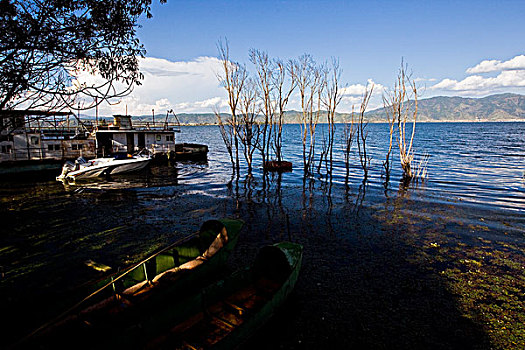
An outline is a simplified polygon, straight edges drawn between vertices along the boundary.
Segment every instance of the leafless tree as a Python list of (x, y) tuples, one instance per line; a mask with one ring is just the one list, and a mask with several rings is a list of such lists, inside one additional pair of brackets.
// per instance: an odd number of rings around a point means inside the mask
[(263, 165), (270, 159), (270, 147), (273, 128), (275, 108), (276, 108), (275, 102), (273, 98), (274, 87), (272, 83), (274, 72), (274, 66), (272, 61), (269, 57), (267, 53), (259, 50), (251, 49), (249, 53), (250, 60), (255, 66), (257, 74), (257, 78), (256, 80), (260, 97), (259, 99), (261, 106), (260, 110), (264, 118), (261, 135), (261, 142), (260, 147)]
[(221, 136), (228, 152), (232, 166), (234, 174), (236, 170), (234, 157), (233, 154), (233, 136), (234, 134), (231, 119), (225, 120), (224, 121), (218, 108), (219, 107), (214, 107), (214, 113), (217, 119)]
[[(385, 188), (387, 188), (389, 182), (392, 164), (392, 155), (393, 141), (394, 129), (396, 125), (396, 117), (400, 112), (396, 109), (400, 107), (399, 106), (398, 99), (399, 95), (392, 93), (383, 96), (383, 103), (389, 127), (389, 142), (385, 161), (383, 162), (383, 166), (385, 177)], [(394, 92), (399, 89), (394, 88)], [(394, 85), (397, 86), (398, 82)]]
[(296, 86), (296, 83), (291, 72), (291, 63), (286, 64), (282, 61), (276, 58), (274, 61), (275, 72), (272, 76), (272, 83), (274, 87), (275, 94), (276, 108), (275, 128), (273, 141), (273, 149), (278, 162), (281, 163), (283, 158), (282, 153), (282, 130), (284, 122), (284, 116), (286, 107), (290, 97)]
[(351, 149), (354, 139), (357, 130), (354, 121), (354, 110), (352, 107), (352, 112), (350, 116), (350, 121), (346, 121), (345, 127), (343, 131), (344, 149), (345, 171), (346, 171), (345, 176), (345, 183), (348, 184), (349, 175), (350, 169), (350, 159)]
[(301, 126), (303, 157), (303, 168), (305, 177), (311, 176), (315, 158), (315, 133), (321, 112), (321, 96), (324, 84), (323, 81), (322, 67), (319, 67), (310, 55), (305, 54), (292, 62), (291, 74), (297, 85), (299, 91), (301, 103)]
[(239, 128), (239, 135), (241, 143), (242, 143), (244, 156), (247, 163), (248, 173), (250, 176), (252, 172), (253, 155), (259, 144), (260, 132), (260, 128), (257, 122), (258, 111), (257, 104), (257, 97), (258, 93), (257, 89), (257, 85), (254, 80), (249, 78), (246, 82), (240, 96), (240, 106), (241, 120)]
[(371, 157), (367, 155), (366, 143), (368, 132), (367, 128), (368, 124), (365, 120), (364, 115), (374, 88), (374, 84), (368, 91), (368, 85), (363, 96), (358, 117), (357, 132), (357, 141), (360, 163), (364, 173), (364, 182), (367, 180), (369, 167), (370, 167)]
[(240, 163), (239, 160), (239, 146), (238, 123), (238, 106), (241, 93), (248, 76), (246, 68), (238, 63), (230, 61), (228, 41), (223, 42), (220, 39), (217, 45), (219, 53), (219, 58), (222, 64), (223, 72), (218, 74), (218, 78), (222, 85), (226, 89), (228, 96), (228, 103), (231, 115), (231, 121), (233, 136), (232, 145), (235, 158), (235, 168), (238, 174), (239, 172)]
[[(428, 156), (423, 157), (416, 165), (413, 164), (414, 160), (414, 154), (413, 143), (416, 130), (416, 125), (418, 110), (418, 93), (415, 81), (411, 79), (411, 75), (407, 73), (408, 67), (402, 60), (401, 65), (396, 81), (387, 101), (390, 106), (386, 108), (388, 117), (390, 123), (397, 123), (397, 138), (401, 165), (403, 172), (403, 182), (409, 182), (414, 178), (422, 175), (426, 176), (426, 165), (428, 160)], [(406, 124), (411, 119), (412, 125), (407, 132)]]
[(337, 107), (341, 101), (342, 96), (340, 93), (340, 76), (342, 71), (339, 65), (339, 61), (332, 57), (331, 66), (323, 72), (325, 72), (324, 82), (325, 84), (325, 92), (322, 96), (322, 101), (323, 105), (326, 110), (328, 131), (325, 151), (321, 154), (321, 160), (324, 156), (326, 170), (328, 175), (332, 175), (333, 163), (333, 149), (335, 133), (336, 129), (335, 124), (335, 116)]

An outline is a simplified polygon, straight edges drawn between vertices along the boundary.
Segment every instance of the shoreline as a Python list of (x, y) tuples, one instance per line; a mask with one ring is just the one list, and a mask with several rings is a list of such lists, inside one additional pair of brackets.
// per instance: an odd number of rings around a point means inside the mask
[[(435, 124), (442, 123), (525, 123), (525, 119), (517, 119), (515, 120), (500, 120), (496, 121), (490, 120), (423, 120), (425, 121), (418, 120), (417, 123), (437, 123)], [(181, 123), (180, 126), (219, 126), (219, 124), (209, 124), (205, 123), (199, 124), (195, 124)], [(388, 122), (378, 121), (369, 121), (368, 124), (388, 124)], [(282, 125), (302, 125), (302, 123), (285, 123)], [(334, 124), (344, 125), (349, 124), (342, 122), (334, 122)], [(320, 122), (316, 125), (329, 125), (325, 122)]]

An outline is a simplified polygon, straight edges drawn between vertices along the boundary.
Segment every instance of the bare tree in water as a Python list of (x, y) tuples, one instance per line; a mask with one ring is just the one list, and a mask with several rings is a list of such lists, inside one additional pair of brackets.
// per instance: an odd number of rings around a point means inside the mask
[(247, 163), (248, 171), (248, 175), (252, 175), (253, 161), (253, 155), (259, 144), (260, 132), (260, 128), (257, 122), (258, 111), (257, 104), (257, 97), (258, 93), (257, 89), (257, 85), (255, 81), (249, 78), (246, 82), (240, 96), (240, 106), (241, 120), (239, 128), (239, 135), (243, 148), (244, 157)]
[[(428, 155), (426, 155), (419, 161), (414, 164), (414, 153), (413, 143), (416, 130), (416, 125), (418, 110), (418, 93), (416, 83), (407, 72), (407, 65), (402, 61), (400, 69), (393, 90), (387, 99), (389, 105), (385, 108), (389, 120), (391, 132), (390, 135), (390, 144), (392, 144), (392, 136), (394, 132), (394, 128), (393, 124), (397, 124), (397, 138), (401, 165), (403, 172), (403, 182), (408, 183), (415, 178), (424, 178), (426, 175), (426, 165), (428, 161)], [(411, 119), (412, 125), (407, 132), (406, 125)], [(389, 162), (389, 153), (386, 162)]]
[(275, 58), (274, 63), (275, 70), (272, 76), (272, 83), (274, 87), (275, 94), (276, 108), (275, 129), (272, 148), (273, 148), (275, 155), (279, 164), (283, 161), (282, 151), (282, 130), (284, 122), (284, 116), (286, 107), (290, 97), (296, 86), (296, 83), (291, 72), (292, 70), (291, 63), (286, 64), (282, 61)]
[(260, 50), (251, 49), (249, 53), (250, 60), (255, 66), (257, 74), (256, 82), (259, 93), (259, 99), (261, 106), (260, 110), (264, 118), (261, 133), (261, 140), (260, 147), (263, 167), (270, 158), (270, 147), (273, 128), (275, 108), (276, 108), (275, 103), (272, 97), (274, 88), (272, 83), (274, 71), (274, 66), (272, 61), (266, 52), (258, 51)]
[(358, 117), (357, 132), (357, 141), (360, 163), (364, 173), (364, 177), (363, 182), (367, 181), (369, 166), (370, 168), (371, 157), (367, 155), (366, 142), (368, 134), (367, 125), (368, 127), (368, 122), (365, 121), (364, 116), (368, 104), (372, 93), (374, 88), (373, 84), (370, 89), (366, 88), (362, 101)]
[[(398, 95), (393, 93), (388, 94), (383, 96), (383, 101), (384, 109), (386, 113), (387, 120), (389, 127), (389, 142), (385, 161), (383, 162), (383, 166), (385, 178), (384, 187), (387, 188), (389, 182), (392, 165), (392, 156), (393, 140), (394, 130), (396, 123), (396, 115), (398, 115), (399, 110), (395, 110), (400, 106), (398, 102)], [(394, 92), (399, 89), (394, 88)], [(397, 86), (398, 82), (394, 85)]]
[(319, 67), (310, 55), (304, 54), (296, 60), (292, 61), (292, 66), (291, 73), (294, 80), (296, 81), (300, 96), (301, 104), (301, 131), (303, 154), (303, 168), (305, 177), (311, 176), (315, 158), (315, 132), (321, 112), (321, 96), (323, 89), (323, 76), (321, 67)]
[(230, 123), (232, 128), (232, 153), (234, 153), (234, 164), (235, 170), (238, 175), (240, 166), (239, 157), (239, 146), (238, 123), (238, 106), (241, 93), (248, 76), (246, 68), (238, 63), (231, 62), (229, 56), (229, 49), (227, 39), (224, 44), (220, 39), (217, 45), (219, 53), (219, 60), (221, 61), (223, 70), (222, 74), (218, 74), (218, 78), (223, 87), (226, 89), (228, 96), (228, 104), (231, 115)]
[(323, 151), (320, 158), (319, 167), (320, 169), (323, 158), (327, 175), (331, 176), (333, 167), (333, 147), (336, 127), (335, 126), (335, 116), (337, 107), (341, 101), (342, 96), (340, 93), (340, 76), (342, 71), (340, 68), (338, 59), (332, 58), (331, 65), (329, 68), (324, 71), (325, 75), (324, 80), (325, 87), (324, 89), (325, 93), (322, 96), (322, 104), (326, 110), (327, 122), (327, 139)]
[(235, 162), (233, 154), (233, 128), (231, 118), (224, 120), (218, 108), (214, 108), (214, 113), (217, 119), (221, 136), (228, 152), (234, 173), (236, 169), (235, 166)]
[(348, 186), (350, 167), (350, 157), (351, 149), (354, 139), (357, 130), (354, 121), (354, 116), (355, 114), (353, 108), (350, 117), (350, 121), (346, 121), (345, 127), (343, 131), (344, 149), (345, 171), (346, 171), (345, 176), (345, 184)]

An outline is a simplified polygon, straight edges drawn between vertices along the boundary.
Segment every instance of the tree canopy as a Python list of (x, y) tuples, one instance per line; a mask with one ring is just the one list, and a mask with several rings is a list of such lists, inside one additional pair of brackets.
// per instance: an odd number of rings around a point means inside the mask
[[(139, 85), (142, 78), (138, 65), (138, 58), (145, 56), (145, 50), (136, 35), (140, 15), (151, 17), (151, 0), (0, 0), (0, 73), (0, 110), (18, 108), (32, 108), (59, 109), (76, 107), (80, 100), (84, 102), (82, 108), (90, 108), (104, 100), (128, 94), (135, 85)], [(79, 74), (87, 72), (96, 77), (83, 82), (75, 79)], [(159, 0), (163, 4), (167, 0)]]

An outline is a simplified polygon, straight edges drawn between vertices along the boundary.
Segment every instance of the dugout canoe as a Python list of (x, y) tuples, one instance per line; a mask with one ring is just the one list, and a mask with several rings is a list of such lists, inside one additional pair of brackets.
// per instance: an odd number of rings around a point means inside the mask
[[(235, 273), (229, 277), (205, 288), (198, 294), (188, 299), (178, 307), (170, 310), (170, 315), (159, 316), (157, 322), (141, 328), (141, 332), (135, 333), (135, 344), (148, 349), (231, 349), (239, 346), (268, 321), (293, 290), (299, 274), (302, 257), (302, 246), (287, 241), (261, 248), (252, 267)], [(162, 327), (170, 316), (172, 322), (169, 329)], [(148, 332), (156, 332), (157, 336), (150, 338)], [(140, 339), (150, 339), (141, 345)]]
[(121, 273), (113, 275), (99, 283), (93, 288), (94, 292), (66, 311), (33, 332), (20, 343), (22, 347), (37, 344), (38, 348), (72, 347), (77, 349), (106, 348), (105, 344), (113, 338), (117, 338), (127, 329), (143, 322), (159, 309), (163, 309), (172, 302), (193, 294), (214, 279), (214, 275), (226, 262), (238, 239), (243, 222), (239, 220), (224, 219), (206, 221), (198, 232), (159, 251)]

